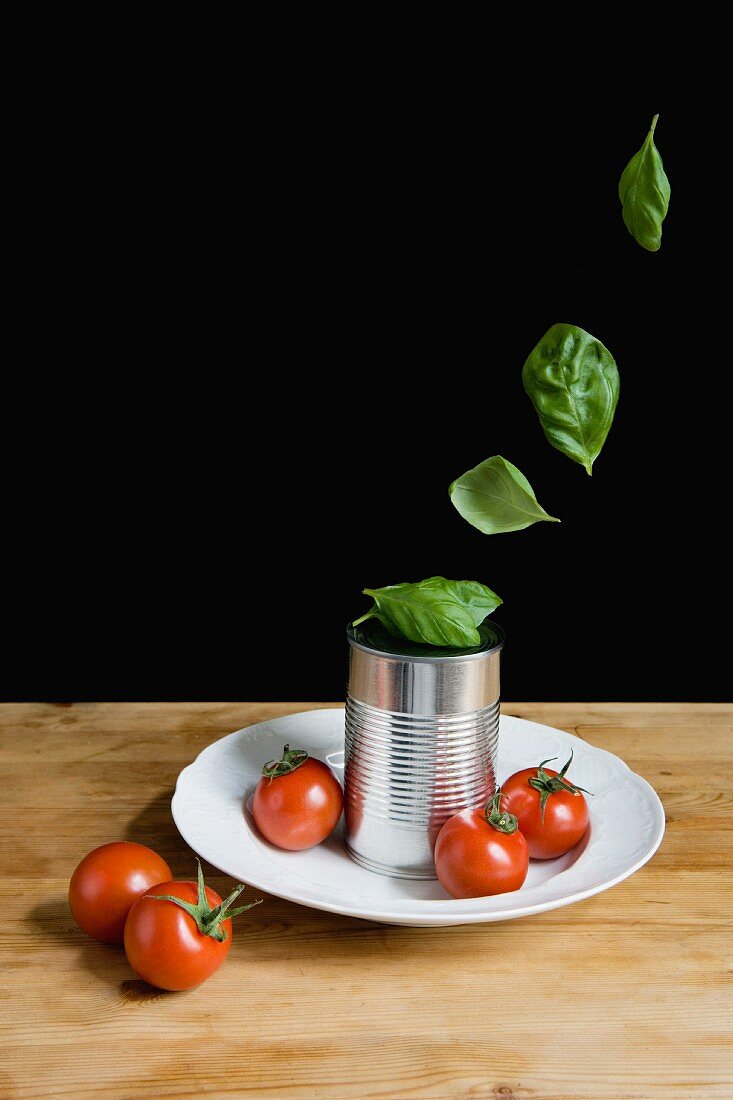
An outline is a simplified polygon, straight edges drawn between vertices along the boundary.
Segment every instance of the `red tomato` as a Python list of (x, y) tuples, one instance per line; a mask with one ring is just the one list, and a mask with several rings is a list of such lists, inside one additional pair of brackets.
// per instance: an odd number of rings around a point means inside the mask
[(572, 759), (572, 755), (559, 773), (543, 766), (549, 761), (544, 761), (536, 768), (524, 769), (512, 775), (502, 786), (506, 809), (516, 817), (528, 843), (530, 856), (539, 859), (549, 859), (563, 855), (576, 845), (586, 831), (589, 821), (588, 808), (581, 788), (574, 785), (564, 778)]
[[(194, 918), (173, 902), (144, 895), (132, 907), (125, 927), (124, 938), (125, 951), (130, 965), (140, 978), (159, 988), (172, 991), (186, 990), (201, 984), (219, 968), (229, 953), (232, 941), (232, 919), (222, 920), (221, 927), (227, 937), (221, 943), (211, 935), (200, 933)], [(196, 905), (198, 895), (196, 883), (189, 881), (170, 881), (157, 885), (155, 893), (174, 896), (191, 905)], [(213, 889), (205, 887), (206, 900), (211, 910), (223, 902), (221, 898)]]
[(442, 886), (455, 898), (480, 897), (518, 890), (525, 881), (529, 863), (527, 844), (513, 817), (498, 810), (500, 791), (485, 809), (467, 809), (455, 815), (444, 824), (437, 838), (435, 849), (435, 863), (437, 876)]
[(78, 926), (89, 935), (104, 942), (122, 943), (125, 921), (132, 905), (139, 897), (153, 886), (172, 877), (170, 868), (162, 858), (149, 848), (133, 842), (123, 841), (105, 844), (88, 853), (75, 869), (70, 882), (68, 897), (72, 915)]
[(320, 843), (329, 836), (339, 822), (343, 806), (343, 794), (340, 784), (328, 767), (302, 750), (290, 750), (286, 744), (282, 760), (268, 762), (263, 769), (263, 776), (258, 783), (253, 800), (253, 816), (258, 829), (269, 842), (283, 849), (295, 851), (309, 848)]

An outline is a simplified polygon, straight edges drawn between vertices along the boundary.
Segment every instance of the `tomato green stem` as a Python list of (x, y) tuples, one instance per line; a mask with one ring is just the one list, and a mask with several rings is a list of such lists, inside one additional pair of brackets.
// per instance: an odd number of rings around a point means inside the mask
[(528, 778), (528, 784), (540, 793), (541, 824), (543, 826), (546, 803), (551, 794), (563, 791), (576, 795), (581, 793), (592, 794), (586, 789), (571, 783), (564, 778), (573, 758), (573, 752), (571, 748), (571, 755), (557, 775), (551, 777), (544, 770), (544, 765), (557, 758), (548, 758), (540, 763), (537, 770), (537, 775)]
[(219, 942), (224, 942), (228, 934), (221, 925), (222, 921), (236, 916), (261, 903), (261, 899), (235, 909), (228, 908), (245, 888), (242, 884), (238, 885), (221, 904), (211, 908), (206, 895), (203, 872), (200, 862), (197, 858), (198, 870), (198, 903), (194, 905), (172, 895), (145, 895), (146, 898), (169, 901), (177, 905), (189, 914), (195, 922), (200, 934), (210, 936)]
[(518, 819), (507, 811), (501, 811), (500, 804), (502, 793), (499, 787), (493, 797), (487, 804), (484, 811), (487, 822), (495, 829), (500, 832), (507, 834), (512, 834), (518, 829)]
[(299, 749), (291, 750), (288, 744), (285, 744), (282, 758), (269, 761), (265, 764), (262, 770), (263, 776), (269, 778), (270, 780), (293, 772), (308, 759), (308, 753), (304, 750)]

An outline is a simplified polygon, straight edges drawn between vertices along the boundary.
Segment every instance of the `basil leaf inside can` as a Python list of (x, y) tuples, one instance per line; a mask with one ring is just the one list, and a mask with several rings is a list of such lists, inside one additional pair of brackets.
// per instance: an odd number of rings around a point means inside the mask
[(481, 643), (478, 628), (482, 621), (503, 602), (490, 588), (475, 581), (456, 581), (436, 576), (419, 582), (398, 584), (376, 589), (364, 588), (364, 594), (372, 597), (374, 604), (368, 612), (353, 622), (354, 627), (371, 618), (377, 618), (391, 634), (413, 642), (453, 648), (471, 648)]

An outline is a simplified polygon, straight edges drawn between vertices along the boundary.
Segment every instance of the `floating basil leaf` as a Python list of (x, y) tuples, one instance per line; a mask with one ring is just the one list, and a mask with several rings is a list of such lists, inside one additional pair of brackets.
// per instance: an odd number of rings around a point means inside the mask
[(526, 360), (522, 374), (524, 387), (537, 412), (545, 435), (552, 446), (583, 466), (590, 476), (593, 463), (600, 453), (611, 426), (619, 397), (620, 379), (614, 358), (601, 342), (578, 326), (557, 323), (551, 327)]
[(503, 602), (488, 588), (478, 582), (449, 580), (441, 577), (432, 577), (420, 582), (399, 584), (376, 589), (364, 589), (364, 594), (373, 597), (374, 605), (369, 611), (354, 622), (354, 627), (370, 618), (378, 618), (390, 633), (413, 642), (455, 648), (466, 648), (480, 645), (480, 636), (477, 628), (486, 616)]
[(653, 117), (650, 130), (641, 148), (631, 159), (622, 174), (618, 187), (619, 197), (623, 207), (623, 219), (629, 231), (642, 247), (651, 251), (658, 251), (661, 245), (662, 223), (668, 211), (671, 188), (663, 167), (662, 159), (654, 143), (653, 137), (659, 114)]
[(449, 488), (450, 499), (463, 519), (487, 535), (522, 530), (539, 521), (561, 522), (556, 518), (549, 515), (538, 503), (531, 485), (517, 467), (499, 455), (487, 459), (455, 480)]

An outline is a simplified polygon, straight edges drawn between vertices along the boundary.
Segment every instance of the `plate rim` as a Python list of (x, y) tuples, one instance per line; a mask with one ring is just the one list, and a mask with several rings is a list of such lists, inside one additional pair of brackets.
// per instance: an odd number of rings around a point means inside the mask
[[(280, 884), (276, 888), (256, 876), (246, 879), (248, 885), (269, 894), (306, 907), (373, 922), (418, 927), (441, 927), (519, 919), (573, 904), (611, 888), (631, 876), (649, 861), (659, 848), (664, 835), (666, 823), (664, 807), (653, 786), (616, 754), (593, 744), (566, 730), (512, 715), (501, 715), (524, 725), (561, 734), (571, 742), (578, 744), (621, 765), (646, 798), (653, 816), (654, 832), (642, 855), (620, 873), (590, 887), (558, 898), (516, 906), (510, 909), (458, 911), (467, 903), (475, 903), (485, 899), (412, 899), (409, 904), (419, 908), (423, 906), (441, 906), (441, 912), (425, 911), (391, 910), (388, 903), (373, 912), (365, 912), (358, 907), (327, 900), (307, 900)], [(228, 860), (215, 853), (204, 843), (192, 844), (183, 829), (177, 807), (181, 794), (182, 779), (211, 750), (224, 741), (273, 723), (301, 715), (306, 716), (344, 714), (344, 707), (326, 707), (280, 715), (248, 725), (224, 735), (203, 748), (192, 761), (179, 772), (171, 802), (171, 811), (176, 828), (189, 846), (212, 865), (231, 877), (239, 879), (241, 875), (227, 866)]]

